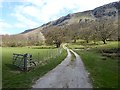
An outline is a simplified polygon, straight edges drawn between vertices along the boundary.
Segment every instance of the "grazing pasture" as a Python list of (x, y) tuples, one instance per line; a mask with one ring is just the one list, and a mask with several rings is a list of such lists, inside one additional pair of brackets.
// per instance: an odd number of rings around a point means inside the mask
[[(66, 51), (61, 48), (62, 49), (44, 49), (43, 47), (43, 49), (27, 47), (5, 47), (1, 48), (2, 50), (2, 73), (3, 77), (2, 78), (2, 82), (3, 88), (30, 88), (33, 83), (41, 76), (42, 76), (49, 71), (55, 67), (66, 57), (67, 53)], [(22, 54), (29, 53), (33, 55), (33, 60), (39, 64), (34, 68), (33, 68), (29, 71), (28, 72), (24, 72), (20, 70), (19, 69), (19, 68), (13, 65), (12, 62), (12, 57), (13, 53), (18, 53)]]
[(69, 47), (73, 49), (80, 55), (85, 65), (85, 66), (89, 73), (91, 80), (93, 84), (94, 88), (118, 88), (118, 79), (119, 81), (118, 76), (119, 76), (118, 72), (119, 74), (118, 67), (119, 69), (118, 61), (120, 58), (119, 44), (120, 42), (114, 41), (108, 41), (107, 44), (102, 44), (101, 42), (97, 42), (97, 44), (87, 43), (89, 44), (81, 44), (79, 45), (78, 43), (74, 44), (70, 44)]

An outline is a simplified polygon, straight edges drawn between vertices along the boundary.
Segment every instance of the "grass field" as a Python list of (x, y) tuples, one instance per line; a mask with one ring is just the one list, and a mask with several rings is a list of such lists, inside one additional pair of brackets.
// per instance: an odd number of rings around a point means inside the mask
[[(118, 70), (119, 66), (118, 65), (118, 59), (120, 59), (120, 57), (118, 56), (112, 56), (114, 55), (107, 57), (109, 56), (103, 56), (103, 52), (101, 51), (105, 51), (105, 49), (107, 53), (108, 52), (115, 51), (111, 53), (115, 54), (116, 52), (116, 54), (120, 53), (117, 48), (118, 48), (118, 42), (113, 42), (113, 41), (111, 42), (107, 42), (107, 44), (103, 44), (99, 43), (98, 45), (90, 44), (82, 46), (82, 45), (77, 44), (73, 44), (69, 45), (69, 47), (75, 50), (81, 57), (84, 63), (86, 68), (90, 73), (90, 77), (93, 84), (94, 88), (118, 88), (118, 75), (119, 77), (118, 73), (120, 73)], [(90, 49), (87, 49), (88, 48)]]
[[(59, 50), (53, 47), (48, 47), (40, 46), (42, 47), (36, 46), (38, 47), (11, 47), (13, 48), (8, 47), (0, 48), (1, 50), (2, 48), (2, 76), (3, 74), (2, 80), (3, 78), (2, 82), (3, 88), (31, 88), (32, 84), (41, 76), (42, 76), (46, 73), (51, 70), (55, 67), (66, 57), (67, 53), (65, 50), (61, 49), (62, 51), (61, 55)], [(118, 47), (118, 42), (107, 42), (107, 44), (103, 44), (102, 42), (97, 42), (97, 44), (90, 43), (86, 44), (82, 42), (78, 42), (75, 44), (68, 44), (68, 47), (71, 48), (77, 52), (81, 57), (84, 63), (86, 68), (90, 74), (90, 78), (93, 84), (94, 88), (114, 88), (118, 87), (118, 72), (119, 74), (118, 67), (119, 69), (118, 63), (118, 59), (120, 59), (120, 57), (115, 56), (113, 55), (109, 57), (105, 55), (102, 54), (105, 52), (109, 52), (107, 53), (108, 55), (111, 51), (114, 54), (116, 54), (116, 51)], [(28, 72), (23, 72), (19, 70), (18, 69), (18, 68), (13, 65), (12, 64), (12, 54), (14, 53), (18, 53), (22, 54), (29, 53), (33, 55), (33, 59), (36, 61), (44, 61), (48, 63), (42, 64), (36, 66), (35, 68)], [(72, 54), (72, 59), (74, 60), (75, 58)], [(117, 52), (119, 53), (118, 50)], [(46, 60), (48, 61), (45, 61)]]
[[(5, 47), (3, 48), (2, 49), (2, 73), (3, 77), (2, 78), (2, 82), (3, 88), (30, 88), (32, 85), (38, 78), (46, 73), (55, 67), (66, 57), (67, 53), (65, 50), (62, 50), (62, 52), (60, 55), (59, 50), (55, 49), (43, 49), (35, 48), (35, 49), (28, 47)], [(47, 63), (41, 65), (41, 64), (36, 66), (35, 68), (28, 72), (23, 72), (18, 70), (18, 68), (13, 65), (12, 62), (12, 54), (14, 53), (18, 53), (22, 54), (29, 53), (33, 55), (33, 59), (37, 61), (39, 60), (42, 61), (47, 60)]]

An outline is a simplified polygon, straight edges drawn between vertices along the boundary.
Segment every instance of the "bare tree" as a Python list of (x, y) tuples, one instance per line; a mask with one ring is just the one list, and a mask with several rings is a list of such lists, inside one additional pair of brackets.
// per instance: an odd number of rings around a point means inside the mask
[(102, 40), (105, 45), (106, 43), (106, 41), (109, 37), (110, 39), (110, 37), (113, 33), (114, 32), (113, 25), (112, 21), (109, 19), (110, 20), (106, 19), (101, 19), (97, 20), (97, 21), (95, 25), (95, 30), (96, 30), (98, 34), (97, 34), (100, 39), (101, 40)]
[(51, 44), (55, 44), (57, 48), (59, 48), (63, 41), (64, 43), (65, 39), (65, 33), (63, 29), (59, 27), (55, 27), (51, 28), (45, 35), (46, 41), (46, 43)]
[(93, 27), (92, 21), (91, 21), (87, 19), (85, 19), (85, 22), (80, 23), (80, 29), (79, 27), (80, 31), (79, 29), (80, 33), (80, 38), (86, 40), (87, 43), (89, 43), (89, 41), (91, 38), (93, 34), (92, 25)]
[(76, 40), (79, 39), (80, 31), (79, 33), (80, 25), (79, 23), (75, 23), (73, 24), (72, 24), (68, 26), (69, 32), (68, 31), (69, 35), (69, 36), (71, 39), (71, 41), (72, 39), (75, 44), (76, 42)]

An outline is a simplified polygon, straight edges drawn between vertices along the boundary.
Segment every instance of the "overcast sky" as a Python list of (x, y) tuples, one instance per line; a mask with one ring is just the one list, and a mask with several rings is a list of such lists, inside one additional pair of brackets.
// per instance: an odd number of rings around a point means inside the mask
[(0, 34), (16, 34), (24, 31), (25, 30), (35, 28), (41, 26), (41, 25), (50, 21), (55, 20), (62, 16), (64, 16), (70, 13), (81, 12), (86, 10), (90, 10), (102, 5), (117, 1), (119, 0), (0, 0), (0, 14), (1, 12), (0, 19)]

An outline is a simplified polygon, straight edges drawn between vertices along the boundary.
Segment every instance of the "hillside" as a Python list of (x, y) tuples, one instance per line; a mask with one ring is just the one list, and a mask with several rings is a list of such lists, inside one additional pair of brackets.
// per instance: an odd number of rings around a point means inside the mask
[(32, 31), (39, 30), (37, 31), (42, 31), (44, 33), (47, 29), (48, 31), (50, 27), (59, 26), (69, 25), (74, 23), (78, 23), (83, 21), (83, 22), (87, 19), (91, 20), (95, 20), (103, 17), (116, 19), (117, 21), (118, 17), (117, 19), (118, 15), (118, 9), (120, 5), (120, 2), (115, 2), (111, 3), (98, 7), (93, 10), (86, 11), (82, 12), (72, 13), (74, 14), (69, 14), (65, 16), (61, 17), (58, 19), (54, 21), (51, 21), (45, 24), (44, 24), (36, 29), (37, 28), (25, 31), (25, 33), (28, 33)]
[[(49, 23), (44, 24), (39, 27), (32, 29), (26, 30), (23, 32), (22, 32), (19, 34), (8, 36), (2, 36), (2, 38), (4, 42), (8, 41), (7, 43), (11, 40), (13, 39), (8, 40), (10, 39), (7, 39), (7, 37), (10, 38), (16, 38), (18, 39), (15, 41), (16, 40), (12, 40), (16, 42), (17, 41), (18, 41), (18, 40), (22, 42), (23, 39), (23, 41), (27, 41), (27, 42), (31, 40), (33, 41), (31, 42), (34, 43), (36, 42), (32, 42), (34, 41), (38, 42), (35, 45), (40, 42), (42, 41), (43, 43), (45, 40), (45, 36), (44, 34), (48, 32), (51, 28), (56, 27), (65, 27), (69, 25), (70, 27), (72, 24), (76, 24), (77, 23), (81, 25), (82, 22), (86, 23), (86, 21), (95, 21), (102, 18), (111, 19), (117, 23), (118, 23), (118, 15), (120, 15), (119, 11), (118, 13), (120, 6), (120, 2), (112, 2), (114, 3), (110, 3), (96, 8), (95, 9), (82, 12), (72, 13), (74, 14), (69, 14), (65, 16), (63, 16), (56, 20), (48, 22)], [(21, 37), (23, 38), (19, 40), (19, 38)]]

